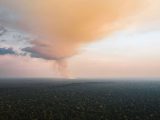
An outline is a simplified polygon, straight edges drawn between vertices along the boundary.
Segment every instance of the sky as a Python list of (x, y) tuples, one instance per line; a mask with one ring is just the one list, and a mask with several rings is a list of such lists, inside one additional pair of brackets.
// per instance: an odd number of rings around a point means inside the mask
[(81, 0), (34, 0), (30, 1), (26, 0), (0, 0), (0, 78), (20, 78), (24, 77), (31, 78), (85, 78), (158, 78), (160, 77), (160, 29), (160, 0)]

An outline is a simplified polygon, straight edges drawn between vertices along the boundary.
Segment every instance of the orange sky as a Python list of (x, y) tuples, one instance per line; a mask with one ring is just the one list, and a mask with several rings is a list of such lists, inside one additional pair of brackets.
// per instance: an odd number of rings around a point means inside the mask
[[(46, 56), (57, 57), (59, 58), (69, 56), (77, 52), (77, 49), (80, 45), (97, 40), (119, 29), (122, 29), (127, 26), (126, 19), (127, 19), (135, 15), (139, 11), (143, 8), (142, 0), (92, 0), (94, 1), (86, 0), (47, 0), (43, 1), (35, 0), (30, 1), (26, 0), (14, 0), (13, 3), (9, 0), (8, 3), (12, 8), (17, 10), (16, 12), (20, 14), (21, 18), (19, 26), (23, 26), (30, 30), (29, 32), (34, 32), (32, 33), (40, 36), (36, 42), (34, 41), (35, 46), (34, 50)], [(40, 47), (39, 44), (45, 45), (47, 47)]]
[[(31, 0), (33, 1), (25, 0), (0, 0), (1, 6), (4, 10), (11, 12), (10, 14), (0, 14), (0, 24), (20, 31), (24, 31), (36, 37), (33, 41), (26, 41), (31, 45), (27, 50), (42, 59), (33, 58), (28, 54), (19, 58), (11, 58), (15, 61), (10, 60), (11, 55), (10, 57), (0, 56), (0, 60), (7, 61), (10, 63), (18, 63), (22, 58), (24, 68), (29, 68), (26, 66), (31, 66), (31, 70), (36, 71), (38, 68), (39, 73), (33, 72), (37, 75), (32, 74), (28, 76), (37, 76), (44, 72), (43, 69), (50, 71), (50, 66), (56, 69), (56, 65), (59, 64), (58, 68), (66, 74), (67, 71), (61, 69), (67, 67), (66, 61), (68, 62), (68, 66), (74, 77), (86, 77), (129, 76), (156, 76), (160, 75), (159, 70), (159, 55), (159, 50), (157, 46), (160, 36), (158, 35), (160, 26), (159, 0), (86, 0)], [(7, 46), (17, 48), (15, 49), (25, 48), (25, 43), (18, 45), (13, 40), (0, 45), (3, 48)], [(34, 60), (36, 60), (37, 69), (34, 69)], [(30, 64), (24, 62), (26, 56)], [(51, 75), (49, 71), (47, 76), (52, 76), (53, 78), (55, 74)], [(4, 63), (3, 68), (9, 69)], [(13, 69), (20, 69), (13, 65)], [(13, 73), (10, 69), (8, 74)], [(53, 60), (53, 63), (49, 61), (47, 60)], [(15, 18), (15, 21), (10, 18)], [(1, 21), (3, 18), (5, 22)], [(46, 71), (44, 77), (47, 75)], [(57, 73), (54, 69), (53, 72)], [(58, 61), (54, 63), (54, 60)], [(26, 69), (24, 70), (28, 71), (30, 70)], [(98, 44), (102, 42), (102, 44)]]

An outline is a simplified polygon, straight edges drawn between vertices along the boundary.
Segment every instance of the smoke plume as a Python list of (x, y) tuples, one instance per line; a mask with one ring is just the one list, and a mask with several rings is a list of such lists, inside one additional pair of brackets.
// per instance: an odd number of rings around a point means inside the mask
[(37, 40), (31, 42), (32, 46), (22, 50), (29, 52), (32, 57), (36, 57), (45, 59), (50, 60), (55, 60), (61, 75), (67, 77), (68, 76), (67, 69), (67, 64), (65, 60), (66, 59), (71, 56), (78, 53), (78, 49), (85, 44), (92, 42), (110, 34), (120, 29), (122, 29), (128, 26), (132, 17), (139, 13), (143, 9), (144, 0), (0, 0), (3, 5), (6, 6), (14, 12), (15, 16), (19, 16), (19, 20), (12, 24), (15, 25), (21, 29), (25, 30), (33, 34), (38, 36)]

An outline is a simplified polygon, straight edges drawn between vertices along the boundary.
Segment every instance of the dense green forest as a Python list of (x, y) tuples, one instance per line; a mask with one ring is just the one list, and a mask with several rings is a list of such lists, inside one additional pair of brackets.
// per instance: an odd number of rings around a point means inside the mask
[(159, 120), (160, 116), (160, 82), (82, 82), (68, 83), (64, 84), (63, 82), (58, 84), (53, 82), (47, 83), (38, 83), (31, 84), (33, 83), (21, 84), (1, 83), (0, 88), (0, 120)]

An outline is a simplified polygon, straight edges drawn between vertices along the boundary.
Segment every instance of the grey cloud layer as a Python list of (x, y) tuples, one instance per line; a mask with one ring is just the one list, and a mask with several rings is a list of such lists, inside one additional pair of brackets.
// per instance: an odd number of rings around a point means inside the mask
[(31, 47), (25, 47), (27, 48), (23, 48), (22, 51), (26, 53), (29, 53), (30, 55), (30, 57), (36, 58), (40, 58), (47, 59), (48, 61), (49, 58), (44, 56), (37, 52)]
[(11, 55), (17, 55), (17, 53), (11, 48), (0, 48), (0, 55), (4, 55), (8, 54)]
[[(38, 58), (43, 58), (35, 54), (34, 51), (29, 51), (29, 47), (26, 47), (25, 43), (29, 42), (30, 41), (30, 37), (25, 35), (25, 34), (22, 33), (15, 30), (11, 30), (11, 29), (3, 25), (0, 25), (0, 54), (1, 56), (6, 55), (22, 56), (26, 56), (30, 55), (31, 57)], [(25, 45), (22, 45), (23, 44)]]
[[(50, 56), (46, 54), (44, 54), (40, 52), (33, 47), (27, 47), (20, 50), (25, 53), (25, 55), (29, 54), (30, 57), (35, 58), (39, 58), (47, 60), (58, 60), (67, 58), (69, 56), (58, 57), (54, 56)], [(24, 55), (23, 54), (23, 56), (24, 56)]]

